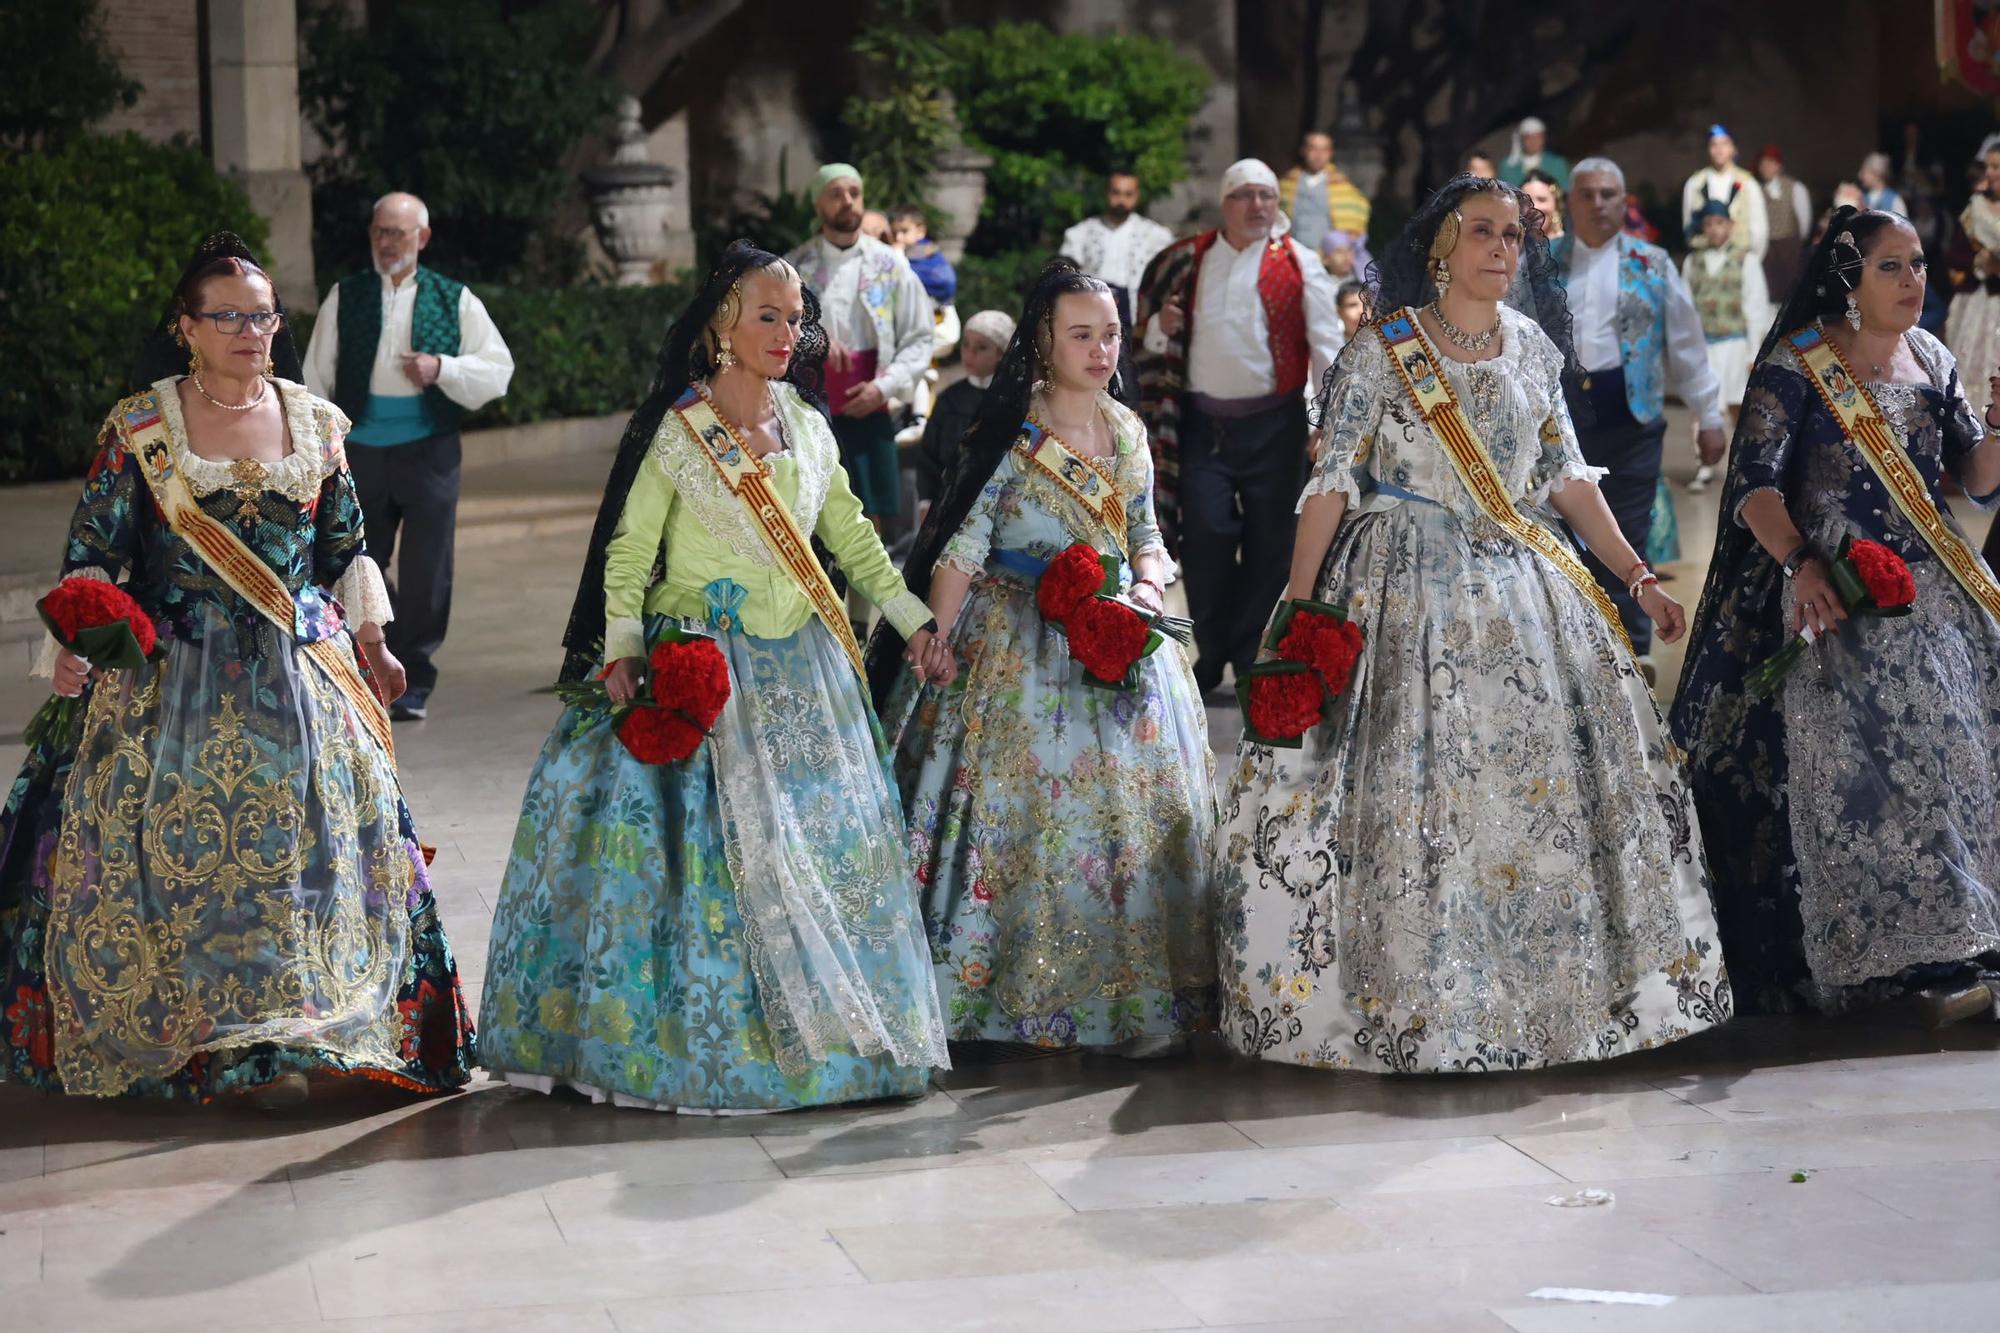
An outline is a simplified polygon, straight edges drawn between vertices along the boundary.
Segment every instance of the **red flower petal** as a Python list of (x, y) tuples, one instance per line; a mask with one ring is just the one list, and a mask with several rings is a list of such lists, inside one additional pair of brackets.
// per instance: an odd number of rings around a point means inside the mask
[(1071, 546), (1051, 560), (1041, 576), (1036, 589), (1037, 606), (1044, 618), (1060, 624), (1065, 623), (1083, 602), (1099, 592), (1105, 580), (1104, 567), (1098, 553), (1086, 544), (1079, 543)]

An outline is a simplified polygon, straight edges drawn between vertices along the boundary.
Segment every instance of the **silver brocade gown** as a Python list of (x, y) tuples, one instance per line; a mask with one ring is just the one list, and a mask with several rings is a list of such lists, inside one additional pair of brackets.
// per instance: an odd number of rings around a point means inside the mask
[[(1677, 1039), (1725, 1020), (1731, 1011), (1693, 809), (1644, 679), (1595, 606), (1548, 562), (1516, 543), (1479, 511), (1429, 429), (1418, 418), (1377, 334), (1366, 330), (1342, 358), (1329, 410), (1327, 446), (1306, 493), (1345, 492), (1351, 503), (1318, 581), (1319, 599), (1344, 606), (1367, 639), (1348, 694), (1298, 750), (1241, 745), (1217, 843), (1224, 1031), (1244, 1053), (1278, 1061), (1385, 1072), (1516, 1069), (1611, 1057)], [(1583, 463), (1559, 389), (1559, 354), (1534, 323), (1505, 309), (1502, 355), (1476, 367), (1445, 361), (1445, 374), (1518, 504), (1533, 513), (1564, 479), (1599, 475)]]

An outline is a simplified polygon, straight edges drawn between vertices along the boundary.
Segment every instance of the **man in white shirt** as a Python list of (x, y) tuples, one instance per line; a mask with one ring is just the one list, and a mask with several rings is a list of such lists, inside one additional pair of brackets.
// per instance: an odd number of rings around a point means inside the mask
[(878, 522), (899, 513), (901, 489), (894, 428), (887, 404), (891, 398), (909, 399), (931, 362), (935, 325), (932, 301), (904, 256), (891, 245), (863, 233), (864, 185), (857, 169), (843, 162), (823, 166), (815, 180), (815, 208), (821, 225), (817, 234), (786, 256), (815, 292), (830, 345), (825, 372), (826, 391), (844, 467), (866, 514)]
[(1278, 180), (1266, 163), (1248, 158), (1229, 167), (1220, 186), (1223, 226), (1174, 244), (1158, 255), (1142, 283), (1136, 321), (1142, 339), (1141, 402), (1156, 456), (1156, 510), (1163, 527), (1180, 545), (1198, 653), (1195, 677), (1206, 695), (1219, 687), (1225, 666), (1240, 674), (1255, 662), (1261, 628), (1288, 577), (1296, 504), (1307, 470), (1307, 400), (1342, 347), (1335, 285), (1314, 253), (1290, 238), (1278, 202)]
[(409, 688), (390, 710), (396, 720), (422, 720), (438, 677), (433, 658), (445, 639), (450, 612), (461, 455), (459, 424), (462, 415), (505, 395), (514, 367), (513, 357), (480, 300), (467, 287), (418, 264), (419, 254), (432, 238), (427, 207), (414, 195), (397, 192), (376, 202), (369, 231), (374, 269), (346, 277), (328, 292), (319, 311), (305, 359), (306, 382), (311, 391), (336, 403), (352, 421), (346, 452), (363, 513), (369, 548), (387, 574), (400, 540), (401, 556), (389, 587), (394, 617), (384, 629), (389, 648), (406, 666)]
[[(1564, 271), (1585, 401), (1578, 415), (1579, 441), (1587, 463), (1610, 470), (1599, 486), (1632, 548), (1645, 551), (1655, 495), (1659, 488), (1666, 423), (1664, 400), (1668, 377), (1699, 419), (1698, 451), (1705, 465), (1719, 461), (1726, 447), (1719, 384), (1709, 362), (1701, 320), (1687, 287), (1664, 250), (1624, 232), (1626, 179), (1616, 162), (1588, 157), (1573, 167), (1569, 230), (1552, 247)], [(1613, 600), (1642, 662), (1650, 667), (1651, 624), (1627, 592), (1635, 571), (1611, 571), (1587, 553), (1584, 558)]]
[(1111, 286), (1123, 317), (1129, 323), (1132, 317), (1133, 296), (1148, 265), (1174, 239), (1171, 230), (1138, 212), (1141, 194), (1139, 177), (1129, 170), (1114, 170), (1107, 178), (1105, 210), (1066, 229), (1059, 252)]
[(1733, 225), (1733, 244), (1762, 261), (1768, 245), (1769, 231), (1765, 194), (1758, 180), (1737, 163), (1737, 148), (1728, 128), (1718, 124), (1710, 126), (1707, 143), (1708, 165), (1692, 174), (1684, 184), (1681, 216), (1684, 229), (1690, 237), (1699, 227), (1694, 220), (1709, 200), (1719, 201), (1729, 207)]

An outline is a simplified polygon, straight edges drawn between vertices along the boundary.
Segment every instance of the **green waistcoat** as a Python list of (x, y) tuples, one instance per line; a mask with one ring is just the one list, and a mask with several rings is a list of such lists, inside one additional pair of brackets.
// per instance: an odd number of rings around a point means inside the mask
[[(371, 375), (381, 333), (383, 303), (380, 274), (368, 270), (343, 279), (339, 285), (338, 334), (334, 401), (354, 422), (362, 421), (368, 401)], [(436, 355), (459, 355), (461, 348), (459, 307), (463, 285), (419, 265), (415, 272), (416, 292), (411, 336), (412, 351)], [(422, 392), (425, 413), (434, 435), (456, 429), (463, 411), (434, 384)]]

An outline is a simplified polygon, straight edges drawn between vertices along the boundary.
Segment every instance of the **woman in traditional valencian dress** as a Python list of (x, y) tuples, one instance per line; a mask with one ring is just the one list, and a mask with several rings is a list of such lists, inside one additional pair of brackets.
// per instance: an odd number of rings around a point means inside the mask
[(1080, 543), (1112, 559), (1120, 588), (1137, 605), (1157, 613), (1174, 570), (1153, 518), (1151, 458), (1142, 424), (1106, 391), (1119, 363), (1120, 321), (1110, 288), (1061, 260), (1045, 269), (906, 568), (965, 668), (957, 679), (935, 670), (931, 684), (899, 666), (900, 638), (878, 628), (870, 669), (892, 735), (937, 971), (953, 1039), (1104, 1048), (1135, 1057), (1170, 1053), (1180, 1035), (1213, 1024), (1214, 947), (1207, 868), (1214, 813), (1205, 714), (1183, 649), (1170, 638), (1138, 662), (1128, 688), (1089, 686), (1064, 634), (1038, 607), (1037, 580), (1052, 558)]
[[(1636, 599), (1670, 642), (1682, 632), (1684, 615), (1622, 538), (1580, 454), (1560, 386), (1569, 353), (1569, 318), (1536, 217), (1513, 188), (1463, 175), (1444, 187), (1406, 227), (1379, 276), (1378, 315), (1330, 371), (1319, 407), (1324, 444), (1303, 501), (1288, 596), (1340, 607), (1365, 637), (1350, 685), (1297, 750), (1243, 743), (1217, 844), (1225, 1034), (1245, 1053), (1272, 1060), (1386, 1072), (1516, 1069), (1602, 1059), (1680, 1038), (1724, 1020), (1730, 1011), (1692, 810), (1650, 693), (1609, 604), (1566, 542), (1533, 516), (1548, 503), (1610, 568), (1629, 572)], [(1519, 266), (1533, 318), (1502, 304)]]
[(565, 680), (604, 676), (611, 700), (628, 701), (641, 687), (649, 646), (671, 628), (713, 635), (727, 661), (730, 695), (708, 739), (681, 763), (646, 765), (584, 707), (564, 712), (531, 775), (498, 905), (483, 995), (483, 1062), (511, 1082), (544, 1091), (566, 1085), (596, 1100), (693, 1113), (749, 1113), (922, 1093), (947, 1052), (896, 795), (845, 611), (808, 549), (814, 535), (832, 551), (849, 579), (927, 654), (929, 611), (904, 589), (842, 471), (819, 387), (826, 344), (812, 295), (784, 260), (741, 242), (731, 247), (666, 340), (652, 394), (630, 422), (611, 474), (566, 637)]
[[(1834, 1012), (1890, 997), (1935, 1024), (1993, 1013), (1992, 976), (2000, 958), (2000, 587), (1969, 547), (1942, 499), (1941, 478), (1950, 473), (1983, 505), (2000, 499), (2000, 442), (1970, 405), (1951, 353), (1917, 325), (1927, 272), (1917, 235), (1902, 217), (1846, 208), (1836, 213), (1759, 354), (1735, 437), (1717, 541), (1674, 711), (1674, 733), (1691, 754), (1690, 777), (1709, 847), (1730, 972), (1747, 1004), (1782, 1010), (1806, 1004)], [(1908, 616), (1847, 618), (1828, 574), (1849, 538), (1880, 542), (1907, 563), (1917, 593)], [(1803, 625), (1822, 637), (1767, 698), (1746, 688), (1746, 676)], [(1962, 368), (1989, 384), (1995, 365)]]
[(401, 691), (402, 669), (383, 644), (387, 591), (364, 547), (360, 508), (342, 449), (345, 416), (307, 391), (270, 282), (238, 237), (217, 232), (198, 248), (140, 362), (145, 388), (112, 410), (72, 522), (63, 576), (118, 582), (154, 624), (163, 650), (143, 667), (92, 675), (88, 663), (66, 651), (49, 654), (58, 693), (80, 698), (68, 727), (32, 748), (0, 819), (0, 1079), (80, 1095), (138, 1094), (200, 1100), (242, 1091), (271, 1106), (304, 1098), (309, 1074), (359, 1075), (425, 1093), (465, 1084), (474, 1060), (473, 1034), (391, 754), (388, 715), (356, 661), (356, 644), (390, 697)]

